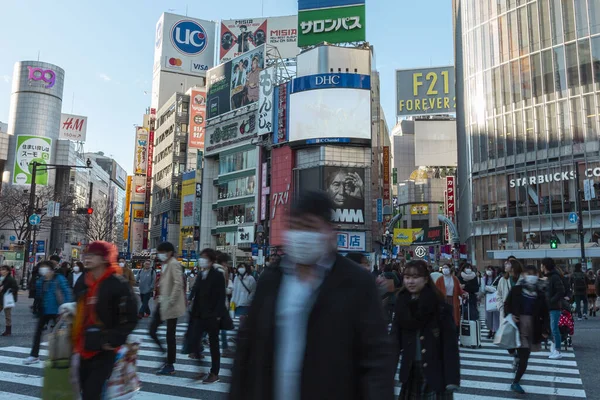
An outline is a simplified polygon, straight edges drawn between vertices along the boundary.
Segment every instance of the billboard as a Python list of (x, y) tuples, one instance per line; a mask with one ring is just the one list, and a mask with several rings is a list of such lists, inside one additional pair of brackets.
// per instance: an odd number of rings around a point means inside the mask
[(112, 167), (111, 179), (118, 184), (120, 188), (125, 189), (127, 184), (127, 173), (117, 162), (113, 160)]
[(261, 135), (267, 134), (273, 132), (274, 112), (274, 99), (275, 69), (273, 67), (262, 70), (260, 74), (259, 110), (258, 119), (258, 134)]
[(216, 24), (212, 22), (168, 13), (163, 13), (156, 25), (154, 65), (154, 72), (165, 71), (195, 75), (205, 75), (208, 70), (214, 66), (214, 50), (216, 38)]
[(441, 244), (442, 240), (442, 227), (439, 226), (435, 227), (430, 227), (421, 229), (416, 235), (413, 241), (412, 245), (432, 245)]
[(456, 166), (458, 157), (457, 152), (458, 147), (457, 142), (457, 128), (456, 121), (448, 120), (418, 120), (414, 122), (415, 136), (415, 165), (433, 167), (441, 167)]
[(275, 122), (275, 130), (273, 138), (273, 143), (279, 143), (288, 141), (287, 131), (288, 133), (287, 124), (287, 110), (289, 106), (288, 87), (288, 83), (283, 83), (276, 88), (274, 102), (276, 107), (274, 112)]
[(204, 149), (205, 135), (206, 105), (206, 91), (194, 89), (191, 91), (190, 104), (189, 140), (188, 145), (189, 148), (202, 150)]
[(324, 173), (324, 188), (331, 197), (335, 207), (333, 217), (333, 222), (352, 224), (365, 224), (364, 214), (365, 210), (365, 170), (361, 168), (333, 167), (323, 167)]
[(63, 139), (76, 141), (83, 142), (86, 140), (87, 122), (87, 117), (83, 116), (74, 115), (68, 114), (61, 114), (61, 118), (59, 132), (59, 139)]
[(361, 252), (366, 251), (366, 232), (357, 232), (340, 231), (336, 232), (337, 238), (337, 251), (359, 251)]
[(196, 171), (184, 172), (182, 179), (181, 200), (181, 226), (179, 238), (179, 249), (183, 249), (183, 245), (187, 237), (193, 236), (193, 228), (195, 225), (195, 209), (194, 211), (196, 200)]
[(148, 129), (141, 127), (137, 127), (136, 132), (135, 150), (134, 161), (134, 173), (137, 175), (146, 175), (147, 171), (147, 166), (148, 162), (147, 158), (148, 138)]
[[(294, 164), (293, 153), (292, 149), (288, 146), (273, 148), (271, 153), (270, 208), (270, 213), (269, 217), (270, 221), (270, 234), (269, 243), (273, 246), (279, 246), (283, 245), (283, 235), (287, 227), (287, 221), (290, 211), (293, 193), (292, 178)], [(266, 182), (266, 168), (263, 166), (263, 182)], [(266, 203), (266, 199), (262, 199), (261, 203)]]
[(259, 76), (264, 67), (265, 50), (265, 46), (263, 45), (226, 63), (220, 65), (208, 71), (207, 78), (207, 88), (208, 120), (241, 107), (255, 103), (259, 100)]
[(299, 53), (299, 49), (297, 45), (297, 32), (298, 20), (297, 16), (281, 16), (283, 17), (256, 18), (233, 20), (225, 20), (221, 21), (221, 32), (219, 50), (219, 63), (230, 61), (235, 58), (264, 44), (268, 44), (277, 47), (279, 54), (282, 58), (294, 58)]
[[(52, 144), (52, 139), (47, 137), (28, 135), (18, 135), (15, 153), (15, 159), (13, 171), (13, 184), (24, 185), (32, 184), (32, 170), (34, 161), (40, 164), (46, 164), (50, 163)], [(48, 185), (48, 171), (44, 169), (40, 169), (36, 174), (36, 184), (41, 185)]]
[(365, 0), (298, 0), (298, 9), (301, 10), (313, 9), (326, 8), (337, 7), (350, 5), (365, 4)]
[[(129, 236), (130, 218), (130, 204), (131, 200), (132, 180), (133, 176), (127, 176), (126, 179), (125, 206), (124, 204), (124, 223), (123, 236), (123, 240), (128, 240)], [(129, 244), (128, 247), (129, 249)]]
[(391, 200), (390, 191), (390, 146), (383, 146), (383, 173), (384, 195), (384, 204), (389, 205)]
[(417, 239), (418, 235), (423, 229), (394, 229), (394, 233), (393, 240), (394, 245), (405, 246), (409, 246)]
[(366, 40), (365, 5), (363, 4), (354, 5), (337, 6), (329, 8), (322, 8), (306, 10), (299, 10), (298, 21), (298, 46), (304, 47), (326, 42), (334, 44), (339, 43), (361, 42)]
[(397, 116), (400, 117), (414, 115), (456, 113), (455, 76), (454, 66), (445, 66), (443, 67), (421, 68), (396, 71), (397, 101)]
[(231, 119), (219, 124), (213, 124), (207, 131), (205, 153), (210, 154), (215, 152), (222, 148), (237, 144), (243, 141), (249, 140), (257, 135), (257, 113), (247, 114)]

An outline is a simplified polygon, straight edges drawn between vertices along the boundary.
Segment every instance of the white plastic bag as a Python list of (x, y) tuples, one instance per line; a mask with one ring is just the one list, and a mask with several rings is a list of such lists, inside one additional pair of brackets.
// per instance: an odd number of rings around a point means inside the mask
[(125, 400), (133, 398), (140, 389), (140, 381), (137, 372), (137, 353), (142, 340), (136, 336), (130, 336), (126, 344), (119, 349), (115, 358), (115, 362), (111, 376), (106, 384), (102, 399), (105, 400)]
[(500, 326), (495, 336), (494, 340), (494, 344), (502, 348), (507, 349), (512, 349), (519, 348), (521, 345), (519, 329), (513, 320), (512, 314), (510, 314), (505, 317)]
[(15, 306), (14, 296), (13, 295), (11, 290), (9, 290), (4, 294), (3, 299), (3, 308), (5, 309), (14, 308)]
[(494, 293), (487, 293), (485, 297), (485, 302), (486, 302), (485, 306), (485, 310), (489, 312), (498, 311), (498, 305), (497, 303), (498, 299), (497, 292), (492, 292)]

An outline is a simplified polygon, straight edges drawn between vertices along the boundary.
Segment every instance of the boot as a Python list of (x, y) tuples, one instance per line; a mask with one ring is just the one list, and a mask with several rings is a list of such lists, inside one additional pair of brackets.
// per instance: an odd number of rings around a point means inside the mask
[(5, 331), (2, 335), (3, 336), (11, 336), (11, 328), (13, 327), (9, 326), (6, 326)]

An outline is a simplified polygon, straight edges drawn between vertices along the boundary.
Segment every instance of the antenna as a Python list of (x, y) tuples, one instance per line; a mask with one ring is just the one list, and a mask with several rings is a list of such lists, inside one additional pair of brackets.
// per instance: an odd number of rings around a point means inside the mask
[(188, 6), (186, 3), (186, 18), (188, 15)]
[(73, 113), (74, 107), (74, 103), (75, 95), (74, 91), (72, 97), (72, 102), (71, 113)]
[(39, 63), (40, 59), (40, 52), (38, 49), (38, 55), (37, 60)]

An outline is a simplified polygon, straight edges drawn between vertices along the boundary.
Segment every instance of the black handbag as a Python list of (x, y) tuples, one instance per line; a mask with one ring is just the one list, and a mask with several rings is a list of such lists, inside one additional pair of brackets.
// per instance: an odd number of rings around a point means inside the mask
[(103, 343), (102, 342), (102, 331), (100, 325), (94, 325), (89, 327), (85, 330), (84, 337), (84, 349), (87, 351), (99, 351), (103, 350), (102, 347)]
[(220, 330), (234, 330), (234, 324), (232, 319), (228, 311), (224, 308), (224, 313), (222, 313), (222, 316), (220, 320)]

